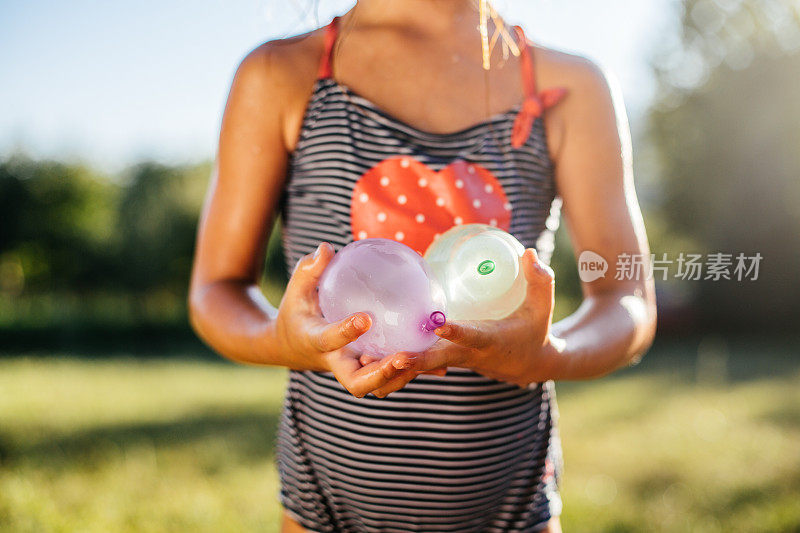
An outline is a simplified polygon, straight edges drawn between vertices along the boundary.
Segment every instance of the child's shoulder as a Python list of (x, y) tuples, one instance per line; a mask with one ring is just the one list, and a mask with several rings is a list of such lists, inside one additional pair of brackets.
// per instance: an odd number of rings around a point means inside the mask
[(588, 57), (579, 54), (548, 47), (532, 42), (528, 38), (528, 43), (532, 51), (539, 87), (544, 88), (552, 86), (562, 86), (568, 89), (581, 90), (595, 90), (607, 86), (613, 76), (609, 71)]
[(237, 66), (236, 77), (244, 78), (257, 85), (269, 87), (274, 93), (290, 96), (312, 85), (317, 76), (318, 66), (323, 45), (323, 27), (295, 36), (267, 41), (249, 51)]
[(318, 72), (318, 66), (323, 47), (324, 28), (319, 28), (307, 33), (291, 37), (268, 41), (256, 47), (246, 54), (237, 67), (226, 106), (235, 108), (240, 105), (260, 111), (264, 110), (269, 115), (277, 118), (285, 145), (289, 150), (293, 149), (302, 123), (302, 117)]
[(537, 86), (540, 91), (554, 86), (566, 89), (566, 96), (561, 104), (555, 106), (545, 117), (549, 139), (548, 143), (552, 157), (557, 158), (561, 150), (561, 146), (568, 124), (586, 121), (588, 117), (607, 116), (624, 112), (619, 83), (611, 72), (594, 61), (582, 55), (543, 46), (528, 39), (529, 49), (532, 53), (537, 80)]

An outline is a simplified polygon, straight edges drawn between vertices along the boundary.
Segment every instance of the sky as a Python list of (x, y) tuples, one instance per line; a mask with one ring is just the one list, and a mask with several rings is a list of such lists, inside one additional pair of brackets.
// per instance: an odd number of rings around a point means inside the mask
[[(235, 68), (247, 52), (264, 41), (302, 33), (329, 21), (333, 15), (343, 13), (354, 4), (353, 0), (319, 0), (318, 19), (307, 12), (314, 0), (117, 0), (110, 2), (83, 0), (0, 0), (0, 156), (22, 149), (35, 157), (81, 159), (101, 168), (116, 169), (145, 158), (177, 163), (214, 158), (222, 111)], [(498, 0), (492, 3), (508, 23), (521, 24), (531, 41), (588, 56), (618, 77), (633, 125), (651, 98), (654, 88), (648, 61), (659, 44), (674, 29), (677, 0)]]

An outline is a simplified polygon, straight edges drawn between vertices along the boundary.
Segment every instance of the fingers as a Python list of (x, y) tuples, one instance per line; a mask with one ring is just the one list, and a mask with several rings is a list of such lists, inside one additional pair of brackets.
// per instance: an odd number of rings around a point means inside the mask
[(418, 353), (400, 353), (388, 358), (396, 368), (409, 368), (419, 372), (440, 371), (448, 367), (465, 366), (469, 367), (469, 363), (474, 354), (475, 350), (468, 348), (449, 342), (445, 343), (439, 343), (428, 350)]
[(553, 306), (555, 290), (555, 283), (553, 270), (547, 265), (540, 261), (535, 249), (527, 248), (523, 254), (522, 259), (522, 267), (527, 283), (527, 296), (525, 301), (527, 306), (532, 307), (535, 316), (544, 317), (551, 315)]
[[(422, 374), (437, 375), (435, 376), (444, 377), (447, 373), (447, 368), (445, 367), (424, 371), (416, 371), (417, 375)], [(376, 357), (368, 354), (362, 354), (360, 358), (361, 365), (366, 365), (380, 359)]]
[[(400, 353), (392, 357), (388, 357), (372, 362), (365, 366), (361, 366), (357, 356), (345, 361), (337, 362), (333, 370), (340, 383), (353, 395), (360, 398), (369, 393), (385, 386), (405, 370), (412, 366), (407, 357), (404, 364), (404, 354)], [(397, 360), (397, 366), (394, 365)]]
[(419, 373), (413, 370), (403, 370), (393, 379), (384, 386), (372, 391), (372, 393), (379, 398), (383, 398), (387, 396), (391, 393), (401, 389), (416, 377)]
[(296, 265), (285, 292), (299, 296), (307, 296), (313, 293), (323, 272), (335, 254), (332, 246), (328, 242), (323, 242), (317, 248), (314, 253), (303, 256)]
[(370, 316), (366, 313), (359, 312), (349, 316), (336, 323), (321, 325), (311, 334), (311, 341), (314, 348), (324, 353), (340, 349), (356, 339), (361, 335), (368, 331), (372, 324)]
[(367, 365), (373, 362), (380, 360), (378, 357), (368, 354), (365, 353), (360, 356), (359, 360), (362, 365)]
[(495, 321), (459, 321), (457, 322), (449, 322), (433, 331), (438, 335), (438, 336), (465, 347), (478, 349), (483, 348), (490, 344), (494, 339), (495, 334), (493, 330)]

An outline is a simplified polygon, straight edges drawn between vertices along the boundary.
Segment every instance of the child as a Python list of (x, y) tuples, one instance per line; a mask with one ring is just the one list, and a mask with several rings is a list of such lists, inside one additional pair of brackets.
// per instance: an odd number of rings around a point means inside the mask
[[(530, 45), (520, 28), (488, 23), (487, 30), (503, 30), (520, 52), (504, 61), (499, 46), (489, 58), (492, 69), (484, 70), (478, 31), (482, 14), (470, 0), (359, 0), (349, 12), (306, 36), (266, 43), (248, 55), (237, 70), (222, 123), (216, 175), (202, 216), (190, 294), (191, 321), (202, 338), (227, 358), (246, 363), (289, 367), (290, 378), (279, 430), (278, 457), (285, 531), (560, 532), (558, 480), (561, 464), (553, 380), (597, 378), (641, 356), (653, 339), (655, 316), (653, 282), (644, 279), (616, 280), (612, 274), (584, 284), (585, 301), (574, 315), (551, 325), (554, 279), (548, 266), (559, 203), (563, 202), (576, 253), (589, 249), (607, 260), (612, 273), (619, 253), (649, 255), (632, 180), (628, 129), (622, 105), (600, 71), (585, 59)], [(421, 253), (437, 234), (454, 225), (475, 222), (498, 225), (528, 247), (521, 261), (528, 283), (527, 299), (513, 315), (500, 321), (449, 322), (435, 331), (443, 340), (423, 354), (399, 353), (379, 360), (345, 346), (370, 328), (370, 316), (360, 312), (332, 325), (322, 319), (316, 299), (316, 282), (336, 251), (355, 238), (388, 237), (407, 243)], [(273, 219), (282, 215), (284, 252), (292, 275), (279, 309), (270, 306), (256, 285)]]

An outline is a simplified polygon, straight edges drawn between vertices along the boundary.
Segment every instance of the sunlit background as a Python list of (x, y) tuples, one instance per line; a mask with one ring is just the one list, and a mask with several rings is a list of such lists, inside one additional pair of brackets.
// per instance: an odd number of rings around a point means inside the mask
[[(266, 40), (299, 34), (328, 22), (333, 15), (346, 11), (354, 2), (302, 0), (275, 2), (267, 0), (228, 2), (211, 0), (160, 2), (153, 1), (101, 3), (83, 0), (74, 2), (30, 1), (3, 1), (0, 13), (0, 71), (3, 111), (0, 115), (0, 147), (6, 152), (19, 148), (38, 156), (79, 158), (113, 171), (142, 158), (156, 158), (168, 162), (205, 160), (214, 154), (220, 116), (234, 70), (244, 53)], [(622, 81), (633, 109), (643, 109), (653, 94), (654, 82), (647, 60), (654, 47), (653, 34), (668, 25), (675, 6), (668, 2), (570, 2), (568, 9), (553, 1), (517, 2), (507, 1), (495, 5), (509, 22), (523, 24), (531, 37), (543, 43), (589, 55), (615, 71)], [(627, 25), (616, 22), (624, 15)]]
[[(237, 366), (216, 357), (195, 338), (187, 324), (185, 299), (197, 218), (210, 173), (222, 109), (235, 68), (245, 53), (264, 41), (307, 32), (348, 9), (352, 2), (300, 0), (67, 2), (6, 0), (0, 3), (0, 531), (277, 531), (279, 511), (274, 456), (274, 436), (286, 372)], [(792, 0), (506, 0), (493, 3), (508, 22), (522, 25), (534, 42), (586, 55), (612, 72), (620, 82), (633, 129), (636, 181), (654, 255), (671, 262), (665, 279), (657, 279), (660, 330), (654, 347), (639, 365), (594, 382), (557, 384), (566, 470), (563, 485), (565, 531), (800, 531), (800, 282), (800, 97), (800, 4)], [(677, 260), (681, 254), (762, 256), (757, 280), (715, 279), (680, 279)], [(553, 262), (557, 280), (557, 316), (564, 317), (580, 303), (580, 286), (567, 234), (561, 229)], [(285, 280), (276, 227), (267, 255), (264, 290), (277, 303)]]

